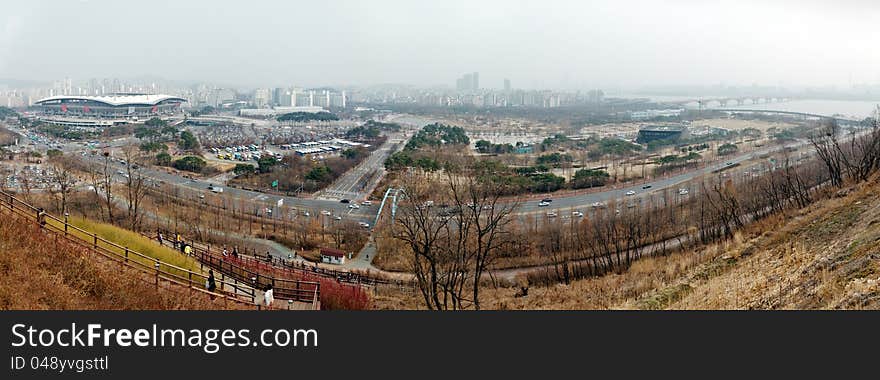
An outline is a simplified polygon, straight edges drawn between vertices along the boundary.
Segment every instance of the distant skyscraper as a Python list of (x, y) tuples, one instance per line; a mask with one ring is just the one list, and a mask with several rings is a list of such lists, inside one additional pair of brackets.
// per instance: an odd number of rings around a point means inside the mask
[(254, 106), (257, 108), (263, 108), (268, 106), (270, 102), (270, 90), (266, 88), (259, 88), (255, 90), (254, 97)]
[(456, 83), (456, 87), (458, 91), (475, 91), (479, 89), (479, 72), (474, 72), (472, 73), (464, 74), (461, 78), (457, 79)]
[(507, 93), (508, 92), (511, 90), (511, 84), (510, 80), (505, 78), (504, 81), (504, 89)]

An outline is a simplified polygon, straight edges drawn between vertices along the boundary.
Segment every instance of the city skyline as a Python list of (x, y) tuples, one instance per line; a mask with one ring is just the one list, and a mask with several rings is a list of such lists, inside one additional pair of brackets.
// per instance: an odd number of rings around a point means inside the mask
[[(825, 86), (880, 82), (880, 74), (872, 66), (879, 53), (869, 48), (876, 33), (869, 26), (879, 11), (870, 2), (846, 1), (832, 5), (819, 2), (722, 2), (711, 6), (684, 0), (661, 5), (642, 2), (625, 6), (602, 1), (589, 4), (562, 1), (546, 4), (483, 2), (476, 4), (412, 4), (394, 1), (361, 4), (344, 1), (310, 4), (259, 1), (246, 4), (231, 2), (161, 3), (133, 12), (125, 6), (106, 0), (42, 3), (15, 1), (5, 6), (7, 14), (0, 17), (0, 78), (39, 80), (65, 78), (156, 76), (174, 81), (211, 82), (238, 86), (269, 87), (286, 82), (305, 86), (342, 85), (362, 86), (391, 83), (425, 86), (451, 86), (465, 72), (481, 72), (481, 87), (500, 89), (506, 77), (522, 88), (631, 88), (643, 86), (701, 85)], [(111, 44), (125, 49), (94, 49), (95, 44)], [(303, 33), (288, 33), (292, 26)]]

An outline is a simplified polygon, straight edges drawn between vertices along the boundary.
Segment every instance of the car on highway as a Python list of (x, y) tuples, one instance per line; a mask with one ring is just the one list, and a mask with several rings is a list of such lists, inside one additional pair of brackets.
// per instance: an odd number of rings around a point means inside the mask
[(689, 194), (689, 190), (684, 188), (680, 188), (678, 191), (678, 194), (681, 195), (685, 195)]
[(223, 192), (223, 188), (218, 186), (215, 186), (212, 184), (208, 186), (208, 190), (209, 190), (215, 193), (221, 193)]
[(633, 190), (631, 190), (624, 193), (628, 196), (631, 196), (636, 194), (637, 193)]
[(351, 202), (350, 199), (342, 199), (341, 198), (340, 203), (347, 204)]
[(333, 218), (335, 221), (339, 221), (342, 220), (342, 217), (337, 215), (338, 216), (334, 216)]
[(369, 223), (363, 222), (359, 222), (359, 226), (363, 227), (364, 228), (368, 228), (370, 227)]
[(545, 207), (550, 205), (550, 203), (545, 201), (542, 201), (538, 203), (538, 206), (541, 207)]
[(595, 202), (590, 205), (594, 208), (600, 208), (605, 206), (605, 204), (601, 202)]
[(545, 202), (550, 203), (554, 200), (547, 198), (543, 199), (542, 198), (542, 202)]
[(366, 206), (372, 205), (372, 202), (369, 200), (365, 200), (361, 202), (361, 205)]
[(732, 163), (734, 162), (728, 162), (724, 165), (729, 166), (735, 165)]
[(642, 186), (642, 189), (649, 189), (653, 186), (651, 185), (646, 185)]
[(361, 207), (358, 204), (354, 203), (350, 203), (348, 206), (349, 209), (358, 209)]

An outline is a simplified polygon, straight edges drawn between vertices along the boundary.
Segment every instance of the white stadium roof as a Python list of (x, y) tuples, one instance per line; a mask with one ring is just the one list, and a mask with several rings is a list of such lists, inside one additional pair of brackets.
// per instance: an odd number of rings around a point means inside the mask
[(105, 103), (112, 106), (151, 105), (155, 105), (163, 101), (170, 100), (186, 101), (185, 99), (174, 96), (158, 94), (121, 94), (119, 95), (97, 96), (84, 96), (64, 95), (54, 96), (38, 100), (36, 104), (47, 102), (62, 100), (68, 100), (91, 101)]

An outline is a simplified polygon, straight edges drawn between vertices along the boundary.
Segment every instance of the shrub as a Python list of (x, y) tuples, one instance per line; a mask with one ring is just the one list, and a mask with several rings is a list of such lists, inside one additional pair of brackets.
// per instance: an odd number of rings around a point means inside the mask
[(173, 167), (179, 170), (182, 170), (199, 173), (204, 169), (207, 164), (204, 160), (198, 157), (192, 156), (186, 156), (173, 162)]

